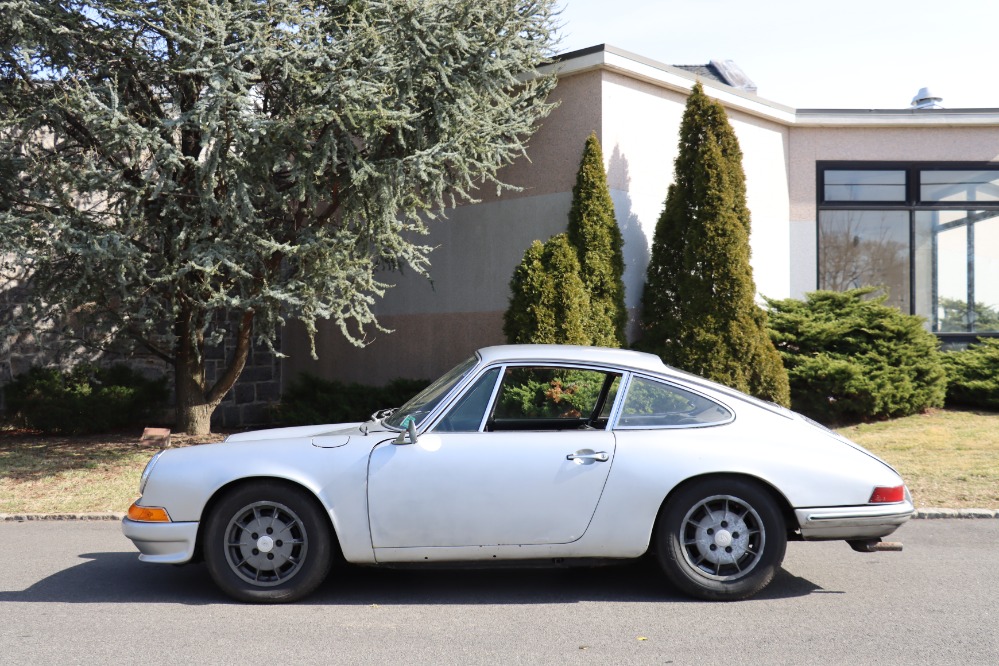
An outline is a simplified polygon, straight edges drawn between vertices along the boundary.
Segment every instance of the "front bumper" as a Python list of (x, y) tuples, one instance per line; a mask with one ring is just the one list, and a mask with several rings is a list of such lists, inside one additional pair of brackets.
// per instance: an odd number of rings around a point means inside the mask
[(122, 522), (122, 530), (125, 536), (130, 539), (140, 552), (139, 559), (146, 562), (173, 564), (181, 564), (191, 560), (194, 553), (199, 522), (141, 522), (125, 518)]
[(796, 509), (795, 513), (803, 540), (830, 540), (876, 538), (886, 536), (892, 533), (901, 525), (910, 519), (915, 509), (910, 500), (896, 504)]

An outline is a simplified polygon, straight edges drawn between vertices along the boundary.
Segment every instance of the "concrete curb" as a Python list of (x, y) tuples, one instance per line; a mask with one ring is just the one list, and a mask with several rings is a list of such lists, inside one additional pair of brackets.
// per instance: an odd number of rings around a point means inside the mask
[[(28, 513), (22, 514), (0, 514), (0, 522), (57, 521), (119, 521), (125, 517), (125, 513), (106, 512), (108, 513), (71, 513), (49, 514)], [(913, 519), (999, 519), (999, 510), (985, 509), (974, 509), (923, 508), (925, 509), (917, 509), (913, 515)]]
[(119, 521), (125, 517), (126, 513), (119, 513), (110, 512), (106, 513), (69, 513), (47, 514), (32, 513), (16, 514), (0, 514), (0, 522), (57, 521)]

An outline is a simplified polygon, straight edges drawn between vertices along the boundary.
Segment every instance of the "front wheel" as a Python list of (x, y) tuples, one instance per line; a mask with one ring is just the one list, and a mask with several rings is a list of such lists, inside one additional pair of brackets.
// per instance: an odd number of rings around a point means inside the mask
[(329, 521), (314, 498), (301, 489), (274, 482), (259, 482), (237, 488), (223, 497), (213, 509), (206, 522), (204, 553), (209, 572), (218, 586), (230, 596), (241, 601), (275, 603), (295, 601), (311, 593), (326, 578), (332, 563), (332, 536)]
[(668, 501), (657, 522), (657, 552), (659, 563), (667, 577), (677, 588), (692, 596), (709, 600), (738, 600), (754, 595), (770, 583), (783, 560), (786, 548), (786, 526), (773, 498), (758, 485), (745, 480), (718, 478), (689, 484)]

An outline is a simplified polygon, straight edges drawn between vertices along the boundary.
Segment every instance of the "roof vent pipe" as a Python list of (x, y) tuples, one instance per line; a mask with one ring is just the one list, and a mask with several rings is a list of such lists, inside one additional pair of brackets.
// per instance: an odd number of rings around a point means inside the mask
[(941, 104), (942, 98), (934, 95), (928, 87), (922, 87), (913, 98), (910, 105), (915, 109), (940, 109), (944, 108)]

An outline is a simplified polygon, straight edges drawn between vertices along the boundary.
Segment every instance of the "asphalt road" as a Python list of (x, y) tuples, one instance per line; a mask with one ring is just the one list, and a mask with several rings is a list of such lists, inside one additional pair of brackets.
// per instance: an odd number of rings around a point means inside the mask
[(232, 603), (215, 589), (202, 565), (174, 567), (142, 564), (115, 522), (0, 523), (0, 664), (378, 663), (537, 664), (999, 664), (999, 520), (922, 520), (909, 522), (895, 536), (906, 544), (903, 553), (857, 554), (842, 543), (790, 544), (782, 573), (760, 597), (738, 603), (705, 603), (682, 598), (661, 582), (649, 564), (590, 569), (503, 571), (403, 571), (356, 569), (340, 570), (308, 601), (290, 606), (252, 606)]

